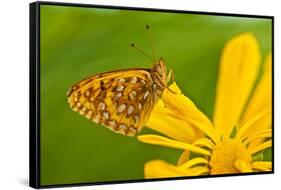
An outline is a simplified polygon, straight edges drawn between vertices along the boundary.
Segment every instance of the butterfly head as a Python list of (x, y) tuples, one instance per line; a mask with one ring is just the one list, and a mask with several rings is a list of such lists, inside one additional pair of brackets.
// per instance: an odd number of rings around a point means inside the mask
[(164, 62), (163, 58), (160, 58), (159, 61), (155, 62), (152, 69), (152, 73), (153, 79), (156, 84), (163, 89), (167, 86), (167, 75), (166, 77), (167, 70), (165, 60)]

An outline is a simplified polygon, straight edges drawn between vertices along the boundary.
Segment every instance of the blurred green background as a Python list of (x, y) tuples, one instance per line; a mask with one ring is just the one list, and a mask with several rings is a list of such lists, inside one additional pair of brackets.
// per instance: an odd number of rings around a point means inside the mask
[[(150, 53), (151, 49), (145, 29), (146, 24), (150, 24), (156, 51), (158, 57), (162, 56), (166, 61), (168, 67), (173, 69), (177, 83), (185, 94), (189, 96), (203, 112), (211, 118), (213, 109), (219, 60), (221, 51), (227, 41), (232, 37), (244, 32), (252, 32), (257, 38), (260, 44), (263, 57), (271, 51), (271, 20), (250, 18), (217, 16), (171, 13), (164, 13), (73, 7), (41, 5), (41, 125), (41, 184), (45, 185), (137, 179), (143, 179), (143, 167), (145, 162), (154, 159), (161, 159), (174, 163), (181, 152), (177, 150), (140, 143), (134, 138), (125, 137), (114, 133), (103, 127), (98, 126), (70, 109), (67, 102), (66, 92), (73, 84), (88, 76), (103, 72), (126, 68), (149, 68), (153, 65), (148, 59), (129, 46), (132, 42), (136, 43), (140, 48)], [(152, 133), (148, 129), (144, 129), (142, 133)], [(266, 157), (272, 152), (269, 150)]]

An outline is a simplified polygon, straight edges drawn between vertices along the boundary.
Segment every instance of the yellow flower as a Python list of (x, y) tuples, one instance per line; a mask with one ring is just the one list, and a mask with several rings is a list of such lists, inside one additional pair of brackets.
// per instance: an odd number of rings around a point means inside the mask
[[(201, 112), (189, 98), (183, 95), (175, 83), (168, 88), (178, 93), (172, 93), (168, 90), (164, 91), (162, 100), (157, 103), (147, 124), (148, 127), (165, 135), (166, 136), (154, 135), (150, 134), (137, 136), (141, 142), (184, 150), (178, 160), (178, 164), (174, 165), (162, 160), (153, 160), (146, 163), (144, 167), (144, 173), (146, 178), (153, 178), (202, 175), (223, 174), (229, 174), (247, 172), (272, 171), (272, 161), (263, 161), (261, 158), (257, 159), (260, 152), (272, 146), (272, 121), (271, 104), (272, 106), (271, 71), (271, 54), (268, 55), (263, 66), (261, 77), (258, 78), (261, 59), (258, 43), (255, 37), (249, 33), (244, 33), (230, 40), (226, 45), (223, 51), (219, 68), (219, 73), (216, 90), (216, 95), (213, 118), (212, 122)], [(189, 155), (192, 151), (192, 157)]]

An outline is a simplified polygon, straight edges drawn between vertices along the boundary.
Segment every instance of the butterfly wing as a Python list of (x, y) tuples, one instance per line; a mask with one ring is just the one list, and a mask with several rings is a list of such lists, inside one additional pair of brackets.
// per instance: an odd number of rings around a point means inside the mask
[(140, 131), (150, 115), (151, 111), (157, 100), (157, 94), (154, 93), (153, 88), (153, 82), (151, 78), (150, 70), (146, 69), (130, 69), (126, 70), (122, 70), (104, 73), (92, 76), (79, 82), (72, 87), (67, 94), (70, 107), (75, 111), (98, 124), (100, 124), (118, 133), (129, 136), (134, 136), (138, 130)]

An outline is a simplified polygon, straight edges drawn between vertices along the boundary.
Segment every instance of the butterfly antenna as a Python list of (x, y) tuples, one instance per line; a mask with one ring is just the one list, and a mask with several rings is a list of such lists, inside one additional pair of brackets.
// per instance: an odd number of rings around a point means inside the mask
[(148, 25), (144, 26), (146, 27), (146, 30), (148, 35), (149, 41), (151, 48), (152, 52), (153, 60), (156, 61), (155, 57), (156, 59), (155, 53), (154, 46), (151, 33), (150, 30), (150, 26)]
[(145, 52), (137, 47), (133, 42), (131, 45), (131, 47), (133, 47), (134, 48), (142, 54), (148, 58), (149, 58), (150, 61), (154, 61), (152, 60), (154, 59)]

